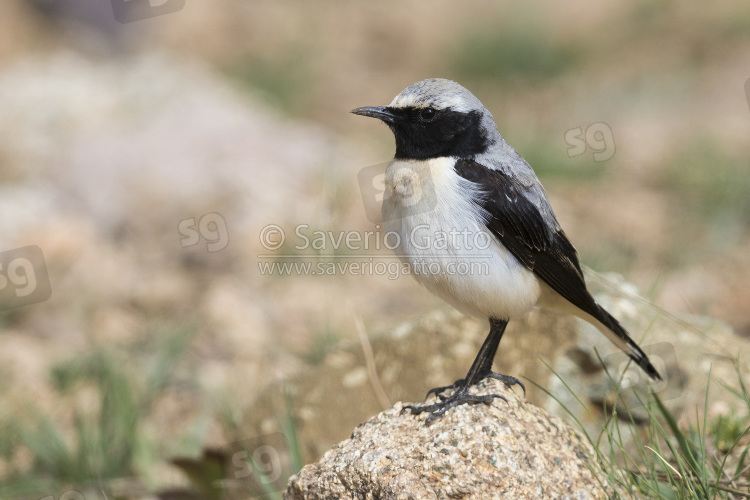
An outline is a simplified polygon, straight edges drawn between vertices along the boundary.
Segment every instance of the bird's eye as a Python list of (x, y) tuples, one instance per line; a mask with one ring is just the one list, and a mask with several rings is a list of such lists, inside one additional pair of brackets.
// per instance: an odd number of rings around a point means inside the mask
[(436, 111), (431, 107), (430, 107), (423, 109), (420, 113), (420, 118), (424, 121), (429, 121), (433, 119), (436, 113)]

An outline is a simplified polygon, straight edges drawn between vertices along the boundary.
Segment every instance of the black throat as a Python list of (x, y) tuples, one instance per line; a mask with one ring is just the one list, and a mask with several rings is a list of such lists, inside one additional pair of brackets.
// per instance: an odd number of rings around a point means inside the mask
[(396, 148), (395, 159), (414, 159), (421, 160), (449, 156), (464, 158), (471, 158), (485, 151), (492, 143), (481, 127), (481, 115), (480, 111), (460, 112), (449, 109), (443, 110), (437, 110), (433, 119), (425, 121), (420, 118), (420, 112), (422, 108), (390, 108), (386, 109), (395, 116), (395, 120), (388, 124), (395, 136)]

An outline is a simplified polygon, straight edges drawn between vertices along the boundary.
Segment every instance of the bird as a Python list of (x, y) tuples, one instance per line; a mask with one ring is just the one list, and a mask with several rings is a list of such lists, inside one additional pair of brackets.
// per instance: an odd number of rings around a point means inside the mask
[[(404, 407), (416, 415), (427, 411), (428, 424), (451, 408), (465, 404), (489, 403), (500, 394), (470, 394), (468, 389), (486, 378), (499, 379), (510, 387), (518, 385), (526, 392), (524, 384), (515, 377), (491, 371), (493, 360), (508, 323), (538, 307), (569, 313), (592, 324), (625, 353), (653, 380), (662, 380), (648, 357), (616, 319), (597, 303), (587, 288), (576, 250), (558, 222), (542, 185), (531, 166), (501, 135), (490, 111), (468, 90), (455, 81), (431, 77), (408, 86), (387, 105), (355, 108), (351, 113), (380, 120), (389, 127), (395, 137), (395, 156), (386, 168), (381, 212), (384, 226), (397, 242), (392, 247), (419, 283), (463, 313), (489, 320), (489, 332), (466, 376), (447, 386), (433, 388), (427, 393), (439, 396), (437, 403)], [(486, 259), (485, 272), (455, 272), (470, 269), (465, 263), (481, 255)]]

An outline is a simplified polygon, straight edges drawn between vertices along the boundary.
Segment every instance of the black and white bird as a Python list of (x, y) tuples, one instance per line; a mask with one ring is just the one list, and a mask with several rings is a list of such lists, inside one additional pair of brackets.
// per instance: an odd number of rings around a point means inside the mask
[[(492, 372), (493, 359), (508, 321), (520, 317), (535, 307), (551, 308), (572, 314), (593, 324), (653, 379), (662, 379), (646, 355), (617, 320), (599, 305), (588, 291), (575, 249), (558, 223), (541, 184), (531, 167), (501, 136), (491, 114), (473, 94), (457, 83), (446, 79), (427, 79), (407, 87), (387, 106), (357, 108), (351, 113), (376, 118), (386, 123), (395, 136), (395, 159), (387, 166), (382, 211), (385, 227), (399, 236), (398, 256), (413, 267), (416, 281), (464, 313), (489, 319), (490, 331), (467, 375), (450, 386), (431, 389), (441, 398), (437, 404), (410, 407), (413, 413), (429, 412), (428, 422), (458, 404), (486, 402), (502, 395), (471, 395), (467, 389), (487, 377), (497, 378), (509, 385), (523, 385), (517, 378)], [(461, 262), (477, 258), (480, 240), (488, 264), (484, 273), (457, 273)], [(430, 237), (441, 237), (439, 245), (430, 243)], [(449, 389), (454, 389), (449, 396), (442, 395)]]

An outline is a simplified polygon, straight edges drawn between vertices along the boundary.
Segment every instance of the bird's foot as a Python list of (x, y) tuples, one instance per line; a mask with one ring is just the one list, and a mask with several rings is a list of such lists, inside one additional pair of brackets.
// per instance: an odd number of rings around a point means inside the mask
[(525, 397), (526, 393), (525, 385), (518, 379), (512, 376), (502, 374), (494, 372), (490, 372), (486, 377), (497, 379), (503, 382), (507, 387), (511, 387), (515, 385), (519, 385), (522, 389)]
[[(434, 393), (441, 401), (430, 405), (408, 405), (404, 406), (404, 410), (410, 410), (413, 415), (417, 415), (425, 412), (430, 414), (424, 422), (428, 425), (433, 421), (455, 406), (466, 404), (491, 403), (493, 399), (498, 398), (504, 401), (508, 401), (505, 397), (499, 394), (469, 394), (469, 388), (473, 384), (468, 384), (464, 378), (454, 381), (453, 384), (431, 389), (427, 392), (427, 397)], [(526, 388), (521, 381), (514, 377), (491, 371), (481, 378), (480, 381), (486, 378), (492, 378), (502, 381), (508, 388), (518, 384), (523, 391), (524, 398), (526, 395)], [(453, 394), (446, 396), (442, 394), (448, 390), (452, 390)]]
[[(425, 405), (405, 405), (402, 410), (410, 410), (412, 414), (430, 413), (425, 422), (428, 425), (437, 418), (441, 416), (449, 409), (463, 404), (473, 404), (484, 403), (489, 404), (493, 399), (498, 398), (507, 402), (506, 398), (499, 394), (489, 394), (481, 395), (469, 394), (468, 390), (471, 385), (466, 383), (466, 379), (459, 379), (451, 385), (434, 388), (427, 392), (427, 398), (433, 393), (441, 400), (433, 404)], [(486, 378), (492, 378), (500, 380), (508, 387), (518, 385), (522, 388), (525, 397), (526, 392), (524, 384), (518, 379), (514, 377), (493, 372), (488, 372), (480, 381)], [(453, 389), (453, 393), (447, 396), (442, 393)]]
[(457, 379), (454, 383), (450, 385), (433, 388), (428, 391), (425, 397), (426, 400), (432, 394), (434, 394), (442, 400), (446, 398), (441, 394), (448, 390), (455, 390), (460, 387), (466, 384), (464, 379)]
[(507, 402), (506, 398), (499, 394), (487, 394), (481, 395), (469, 394), (468, 390), (470, 386), (466, 385), (461, 385), (449, 396), (437, 395), (441, 400), (433, 404), (417, 406), (415, 405), (405, 405), (402, 410), (410, 410), (412, 414), (419, 414), (425, 412), (431, 413), (426, 419), (425, 424), (429, 425), (432, 421), (441, 416), (449, 409), (464, 404), (473, 404), (484, 403), (489, 404), (493, 399), (498, 398)]
[[(466, 379), (459, 379), (450, 385), (433, 388), (428, 391), (425, 398), (426, 400), (432, 394), (434, 394), (442, 400), (445, 400), (447, 396), (443, 396), (442, 393), (448, 390), (455, 390), (466, 385)], [(518, 379), (512, 376), (502, 374), (490, 371), (484, 378), (493, 378), (502, 381), (507, 387), (511, 387), (518, 384), (522, 389), (525, 397), (526, 393), (525, 385)]]

